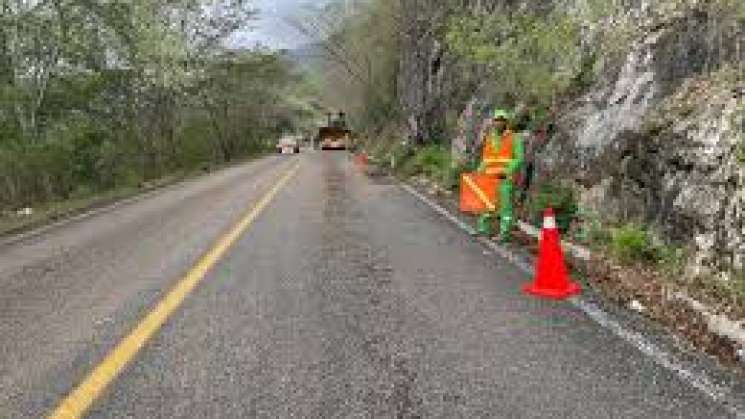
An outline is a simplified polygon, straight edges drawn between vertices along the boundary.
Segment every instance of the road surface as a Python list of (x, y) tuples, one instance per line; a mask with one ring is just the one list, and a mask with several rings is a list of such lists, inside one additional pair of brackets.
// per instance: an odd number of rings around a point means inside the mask
[[(108, 386), (101, 386), (87, 413), (91, 417), (516, 417), (640, 417), (731, 417), (731, 412), (590, 319), (572, 305), (525, 297), (519, 290), (528, 279), (521, 271), (495, 256), (396, 185), (367, 179), (355, 171), (344, 152), (307, 152), (299, 156), (274, 156), (181, 184), (156, 195), (45, 232), (39, 236), (0, 245), (0, 417), (42, 417), (52, 412), (128, 335), (167, 293), (191, 273), (199, 258), (216, 245), (276, 186), (276, 191), (188, 295)], [(287, 184), (276, 184), (290, 173)]]

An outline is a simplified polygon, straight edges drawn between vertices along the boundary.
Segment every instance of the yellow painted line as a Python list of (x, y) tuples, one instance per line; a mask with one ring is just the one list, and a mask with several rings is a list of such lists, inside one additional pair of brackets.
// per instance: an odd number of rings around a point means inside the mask
[(203, 279), (207, 273), (225, 254), (250, 226), (281, 189), (298, 172), (299, 164), (290, 169), (232, 229), (219, 239), (216, 243), (154, 308), (104, 359), (68, 396), (63, 399), (49, 417), (54, 419), (61, 418), (80, 418), (149, 340), (161, 327)]
[(474, 192), (481, 201), (486, 205), (489, 210), (495, 210), (496, 207), (494, 203), (491, 202), (485, 194), (478, 186), (468, 175), (464, 175), (463, 178), (466, 183)]

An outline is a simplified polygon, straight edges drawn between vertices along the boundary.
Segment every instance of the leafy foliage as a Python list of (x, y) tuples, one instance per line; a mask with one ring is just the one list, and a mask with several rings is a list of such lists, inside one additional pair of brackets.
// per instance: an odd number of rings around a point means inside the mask
[(313, 70), (319, 77), (325, 107), (334, 110), (344, 109), (350, 115), (350, 121), (358, 132), (372, 136), (379, 136), (384, 128), (392, 124), (399, 116), (398, 100), (396, 86), (399, 69), (401, 25), (399, 12), (401, 7), (399, 0), (353, 1), (337, 0), (327, 2), (311, 10), (303, 21), (294, 22), (298, 28), (317, 42), (325, 62)]
[(527, 204), (528, 216), (534, 225), (538, 226), (542, 225), (543, 214), (546, 208), (551, 208), (555, 211), (558, 228), (563, 232), (569, 231), (572, 220), (576, 217), (578, 209), (576, 195), (575, 191), (558, 183), (547, 182), (539, 186), (534, 194), (529, 199)]
[(683, 265), (682, 260), (684, 253), (682, 250), (674, 246), (665, 244), (656, 240), (652, 234), (640, 224), (629, 223), (617, 228), (610, 229), (610, 236), (609, 249), (614, 256), (623, 263), (649, 263), (658, 265), (671, 272), (679, 268)]
[(262, 151), (267, 147), (267, 140), (284, 129), (294, 129), (306, 115), (295, 93), (300, 92), (301, 77), (281, 55), (261, 49), (231, 51), (224, 46), (233, 32), (253, 17), (252, 3), (241, 0), (158, 2), (140, 0), (116, 2), (98, 0), (37, 2), (0, 0), (0, 209), (29, 205), (131, 185), (174, 172), (224, 162)]
[(444, 172), (449, 167), (450, 161), (449, 153), (441, 147), (434, 145), (421, 148), (407, 148), (407, 150), (401, 150), (398, 165), (402, 173), (406, 176), (412, 176), (423, 175), (434, 180), (441, 180)]
[(654, 258), (654, 247), (651, 239), (646, 230), (637, 225), (629, 224), (612, 231), (611, 249), (615, 256), (624, 261), (647, 260)]
[(567, 88), (581, 70), (581, 56), (579, 46), (580, 24), (574, 17), (563, 11), (555, 11), (548, 14), (538, 14), (527, 12), (462, 15), (452, 19), (446, 37), (447, 44), (457, 54), (475, 63), (486, 67), (490, 78), (493, 80), (492, 87), (499, 95), (516, 96), (539, 103), (547, 103), (553, 96)]
[(740, 104), (734, 111), (730, 122), (734, 128), (734, 132), (736, 136), (736, 157), (739, 163), (745, 164), (745, 104)]

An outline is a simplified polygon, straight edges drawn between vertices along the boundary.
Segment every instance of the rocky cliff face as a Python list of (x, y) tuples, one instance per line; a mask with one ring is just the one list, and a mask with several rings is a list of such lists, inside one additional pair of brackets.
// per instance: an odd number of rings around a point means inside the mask
[(397, 83), (399, 101), (409, 136), (418, 142), (423, 142), (441, 135), (444, 130), (444, 116), (450, 103), (443, 100), (447, 87), (445, 82), (449, 81), (451, 86), (454, 81), (452, 77), (446, 77), (448, 66), (442, 40), (437, 31), (436, 26), (442, 23), (442, 13), (439, 7), (425, 0), (402, 1), (403, 21), (408, 23), (407, 30), (401, 41), (402, 54), (400, 58), (399, 75)]
[[(744, 140), (743, 112), (745, 80), (742, 69), (745, 34), (735, 21), (728, 23), (710, 14), (706, 3), (669, 11), (640, 23), (643, 36), (633, 44), (620, 64), (608, 68), (588, 94), (570, 102), (561, 112), (560, 133), (543, 154), (540, 165), (544, 175), (569, 179), (579, 189), (583, 206), (611, 219), (641, 221), (650, 226), (662, 237), (686, 246), (693, 254), (688, 267), (691, 274), (705, 275), (717, 273), (725, 275), (743, 269), (745, 260), (745, 239), (742, 191), (745, 187), (743, 166), (738, 153)], [(649, 7), (649, 3), (641, 2), (639, 11)]]
[[(743, 158), (745, 98), (745, 32), (742, 20), (717, 12), (718, 0), (627, 0), (625, 22), (631, 24), (635, 40), (618, 56), (601, 56), (602, 71), (583, 95), (565, 101), (559, 109), (558, 133), (542, 153), (538, 165), (540, 178), (565, 179), (577, 187), (584, 207), (611, 219), (643, 221), (663, 237), (687, 246), (694, 256), (690, 260), (689, 271), (693, 274), (727, 273), (745, 268), (745, 176)], [(401, 98), (413, 135), (427, 135), (442, 128), (436, 121), (444, 121), (448, 110), (462, 111), (467, 118), (482, 117), (488, 92), (479, 91), (477, 84), (467, 85), (469, 78), (454, 72), (463, 68), (452, 65), (434, 33), (420, 38), (404, 48), (402, 57)], [(505, 5), (512, 7), (538, 7), (529, 1), (465, 1), (463, 5), (486, 12)], [(461, 131), (449, 134), (459, 139), (456, 149), (464, 149), (473, 136), (474, 121), (464, 124), (461, 117)], [(593, 26), (587, 23), (585, 43), (598, 42)], [(411, 1), (409, 12), (428, 7), (433, 14), (436, 6)], [(580, 11), (584, 3), (579, 0), (557, 2)], [(450, 87), (454, 81), (462, 84), (458, 94)]]
[[(448, 131), (447, 123), (450, 115), (460, 113), (474, 94), (480, 97), (479, 86), (479, 68), (474, 66), (465, 71), (458, 59), (448, 52), (444, 39), (444, 32), (450, 16), (465, 9), (469, 9), (483, 13), (490, 13), (509, 0), (462, 0), (458, 2), (423, 0), (406, 0), (401, 2), (402, 22), (405, 22), (405, 28), (401, 41), (401, 52), (397, 85), (397, 94), (406, 130), (409, 137), (420, 143), (435, 140), (443, 140), (454, 133)], [(541, 0), (520, 0), (524, 3), (543, 1)]]
[(743, 126), (742, 92), (734, 85), (735, 75), (728, 70), (715, 75), (691, 79), (683, 83), (676, 92), (655, 105), (636, 126), (622, 130), (600, 145), (579, 143), (579, 136), (575, 141), (554, 142), (545, 154), (556, 157), (543, 160), (545, 175), (559, 176), (573, 180), (581, 194), (582, 206), (591, 209), (609, 219), (641, 221), (650, 226), (662, 237), (687, 246), (694, 256), (690, 261), (689, 271), (693, 274), (709, 274), (742, 269), (745, 255), (744, 207), (745, 173), (742, 160)]

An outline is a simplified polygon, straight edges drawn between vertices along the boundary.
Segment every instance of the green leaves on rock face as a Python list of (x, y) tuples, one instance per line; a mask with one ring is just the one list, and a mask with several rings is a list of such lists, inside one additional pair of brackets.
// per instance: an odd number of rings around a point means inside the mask
[(733, 132), (736, 137), (736, 155), (737, 159), (740, 164), (745, 164), (745, 104), (740, 104), (734, 111), (730, 122), (733, 127)]
[(455, 190), (459, 187), (461, 173), (476, 170), (471, 164), (455, 162), (447, 149), (437, 145), (431, 145), (422, 148), (405, 150), (403, 149), (395, 149), (393, 155), (396, 162), (396, 170), (401, 174), (405, 176), (416, 176), (423, 175), (448, 190)]
[(433, 145), (418, 149), (412, 154), (411, 154), (402, 162), (401, 169), (404, 175), (409, 176), (424, 175), (432, 179), (440, 180), (444, 171), (450, 166), (450, 156), (448, 150), (436, 145)]
[(626, 262), (652, 260), (656, 258), (656, 250), (651, 238), (647, 231), (639, 226), (631, 224), (629, 224), (613, 230), (611, 234), (611, 241), (610, 245), (612, 253), (621, 260)]
[(623, 263), (637, 263), (656, 264), (667, 269), (675, 269), (679, 268), (683, 265), (682, 260), (684, 254), (683, 249), (656, 240), (654, 235), (641, 224), (632, 223), (628, 223), (619, 227), (610, 229), (610, 240), (608, 244), (611, 254)]
[(581, 70), (580, 31), (579, 21), (564, 11), (557, 11), (547, 14), (534, 14), (527, 12), (464, 15), (451, 19), (446, 36), (447, 44), (456, 54), (472, 62), (486, 67), (494, 90), (498, 93), (507, 94), (544, 103), (556, 94), (566, 89)]
[(543, 213), (546, 208), (552, 208), (556, 214), (556, 218), (559, 229), (563, 232), (567, 231), (576, 215), (578, 210), (576, 194), (573, 189), (569, 188), (557, 183), (552, 183), (548, 182), (539, 186), (536, 193), (529, 198), (528, 205), (528, 215), (531, 221), (537, 226), (542, 226)]

